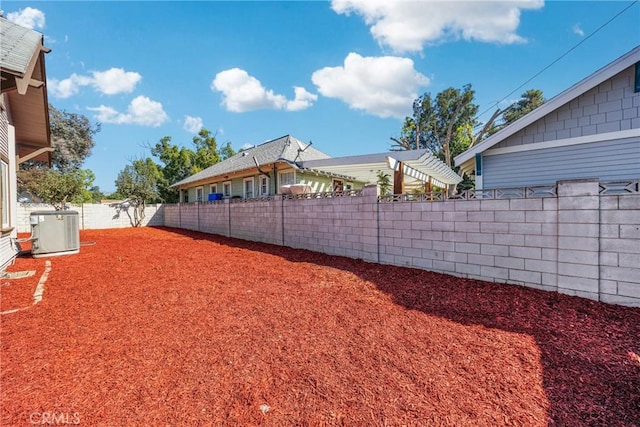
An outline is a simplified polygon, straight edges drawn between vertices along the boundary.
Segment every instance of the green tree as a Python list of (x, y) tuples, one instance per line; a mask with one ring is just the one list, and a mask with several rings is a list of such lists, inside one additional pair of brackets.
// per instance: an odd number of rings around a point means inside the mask
[(452, 144), (456, 144), (454, 140), (459, 133), (459, 128), (467, 126), (475, 127), (477, 121), (476, 116), (479, 108), (474, 102), (474, 92), (469, 83), (461, 89), (450, 87), (439, 93), (433, 99), (430, 93), (425, 93), (413, 102), (413, 117), (406, 118), (399, 138), (392, 138), (396, 144), (393, 148), (400, 149), (408, 149), (427, 148), (432, 152), (441, 156), (446, 164), (451, 167), (452, 163)]
[(392, 187), (390, 175), (380, 170), (378, 170), (376, 174), (378, 187), (379, 187), (381, 195), (388, 195), (392, 193)]
[(162, 178), (158, 180), (158, 192), (163, 201), (170, 203), (177, 202), (179, 196), (177, 190), (169, 186), (191, 175), (207, 168), (235, 154), (229, 141), (219, 149), (217, 145), (216, 136), (203, 127), (192, 141), (194, 148), (180, 147), (171, 143), (172, 139), (170, 136), (165, 136), (151, 148), (151, 154), (161, 162), (160, 169), (162, 173)]
[(86, 158), (90, 155), (95, 143), (93, 139), (94, 135), (100, 131), (101, 126), (98, 122), (94, 127), (86, 116), (82, 115), (58, 110), (49, 103), (49, 115), (51, 134), (51, 143), (54, 150), (52, 157), (52, 163), (54, 168), (63, 171), (71, 169), (80, 169)]
[(538, 89), (530, 89), (523, 93), (520, 99), (506, 109), (503, 114), (503, 122), (504, 126), (509, 125), (540, 106), (545, 102), (545, 99), (542, 91)]
[[(150, 158), (134, 160), (131, 164), (125, 166), (125, 168), (119, 173), (115, 182), (118, 194), (126, 198), (125, 202), (121, 203), (119, 207), (120, 210), (125, 210), (130, 219), (132, 226), (139, 227), (145, 217), (144, 211), (147, 203), (155, 203), (160, 201), (160, 196), (158, 192), (158, 182), (162, 177), (162, 173), (157, 164)], [(129, 207), (133, 207), (133, 218), (129, 211)]]
[(474, 140), (474, 144), (481, 141), (484, 135), (489, 136), (499, 131), (545, 103), (545, 99), (542, 91), (538, 89), (530, 89), (521, 94), (520, 99), (502, 110), (498, 109), (494, 114), (494, 118), (500, 117), (499, 121), (491, 119), (485, 126), (486, 132), (482, 135)]
[(94, 199), (88, 190), (92, 185), (95, 177), (91, 171), (87, 170), (72, 170), (65, 172), (59, 170), (53, 169), (34, 168), (24, 172), (28, 179), (25, 190), (40, 198), (45, 203), (51, 204), (57, 210), (61, 210), (65, 209), (67, 203), (79, 203), (90, 202)]
[(88, 203), (95, 202), (95, 194), (91, 190), (95, 176), (90, 170), (82, 170), (81, 166), (90, 154), (95, 143), (93, 139), (94, 135), (100, 131), (100, 124), (93, 126), (85, 116), (58, 110), (53, 106), (49, 104), (49, 116), (51, 135), (51, 142), (54, 149), (52, 156), (52, 169), (48, 169), (50, 164), (33, 161), (23, 163), (17, 173), (19, 193), (28, 192), (44, 201), (53, 205), (57, 209), (62, 209), (67, 202), (78, 203)]

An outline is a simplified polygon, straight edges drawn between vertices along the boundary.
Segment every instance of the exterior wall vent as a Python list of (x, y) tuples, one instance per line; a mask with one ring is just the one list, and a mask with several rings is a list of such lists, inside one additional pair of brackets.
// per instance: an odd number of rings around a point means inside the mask
[(30, 220), (32, 235), (32, 256), (36, 258), (75, 254), (79, 253), (80, 242), (79, 241), (79, 223), (78, 212), (74, 211), (39, 211), (31, 213)]

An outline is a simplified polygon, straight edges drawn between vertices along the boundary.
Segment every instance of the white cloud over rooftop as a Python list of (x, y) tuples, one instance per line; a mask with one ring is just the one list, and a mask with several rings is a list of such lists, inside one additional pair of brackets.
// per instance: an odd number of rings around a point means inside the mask
[(145, 126), (157, 127), (168, 121), (168, 116), (164, 110), (161, 103), (150, 99), (144, 96), (138, 96), (132, 100), (128, 107), (126, 112), (119, 112), (115, 109), (109, 106), (101, 105), (98, 107), (89, 107), (88, 110), (96, 112), (95, 118), (102, 123), (123, 124), (133, 124)]
[(310, 107), (318, 96), (301, 87), (294, 87), (294, 99), (287, 99), (284, 95), (276, 94), (273, 90), (265, 88), (260, 81), (241, 68), (233, 68), (217, 73), (211, 84), (211, 89), (222, 93), (222, 104), (228, 111), (237, 112), (244, 112), (265, 109), (274, 109), (290, 111), (298, 111)]
[(409, 114), (413, 101), (418, 95), (418, 89), (429, 84), (429, 78), (415, 70), (413, 60), (394, 56), (372, 57), (365, 57), (353, 52), (347, 55), (342, 66), (332, 67), (326, 67), (313, 73), (312, 81), (318, 88), (319, 93), (326, 97), (339, 99), (348, 104), (350, 108), (364, 111), (370, 114), (385, 118), (390, 117), (402, 118)]
[(399, 1), (377, 0), (332, 0), (331, 7), (336, 13), (346, 15), (355, 14), (361, 16), (374, 38), (382, 46), (386, 46), (397, 52), (414, 52), (421, 51), (425, 45), (452, 39), (459, 39), (506, 44), (516, 43), (526, 41), (516, 33), (520, 22), (520, 15), (523, 10), (534, 10), (544, 6), (544, 0), (469, 1)]
[(10, 21), (21, 26), (31, 29), (40, 29), (44, 28), (45, 24), (45, 15), (41, 10), (30, 7), (27, 7), (16, 12), (11, 12), (7, 14), (6, 18)]
[(74, 73), (70, 77), (60, 80), (52, 78), (48, 78), (48, 90), (54, 97), (61, 98), (68, 98), (78, 93), (81, 87), (88, 86), (92, 87), (98, 92), (105, 95), (111, 95), (123, 93), (130, 93), (134, 91), (137, 84), (141, 81), (142, 77), (138, 72), (126, 71), (122, 68), (116, 68), (114, 67), (104, 71), (94, 71), (89, 75), (79, 75)]

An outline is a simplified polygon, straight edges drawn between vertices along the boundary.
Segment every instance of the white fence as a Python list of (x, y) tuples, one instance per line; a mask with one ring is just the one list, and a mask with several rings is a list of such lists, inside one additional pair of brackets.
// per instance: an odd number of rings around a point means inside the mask
[[(70, 210), (77, 211), (79, 215), (79, 225), (80, 229), (95, 229), (120, 228), (133, 227), (129, 215), (133, 216), (133, 209), (125, 210), (120, 210), (114, 206), (97, 204), (83, 204), (79, 205), (71, 205)], [(17, 221), (16, 226), (19, 233), (26, 233), (31, 231), (30, 220), (30, 216), (32, 212), (41, 211), (54, 211), (53, 207), (49, 205), (39, 204), (19, 204), (17, 211)], [(142, 223), (145, 226), (162, 226), (164, 223), (162, 205), (147, 205), (145, 209), (145, 217)]]

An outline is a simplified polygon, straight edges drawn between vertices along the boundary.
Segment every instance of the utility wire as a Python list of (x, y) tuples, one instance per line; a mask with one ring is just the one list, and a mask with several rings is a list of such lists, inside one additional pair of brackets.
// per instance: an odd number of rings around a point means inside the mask
[(638, 3), (639, 0), (634, 0), (619, 12), (588, 35), (552, 62), (505, 96), (500, 100), (496, 102), (481, 113), (478, 117), (482, 116), (495, 107), (499, 105), (499, 103), (503, 101), (522, 88), (526, 85), (562, 59), (605, 27), (633, 6)]

